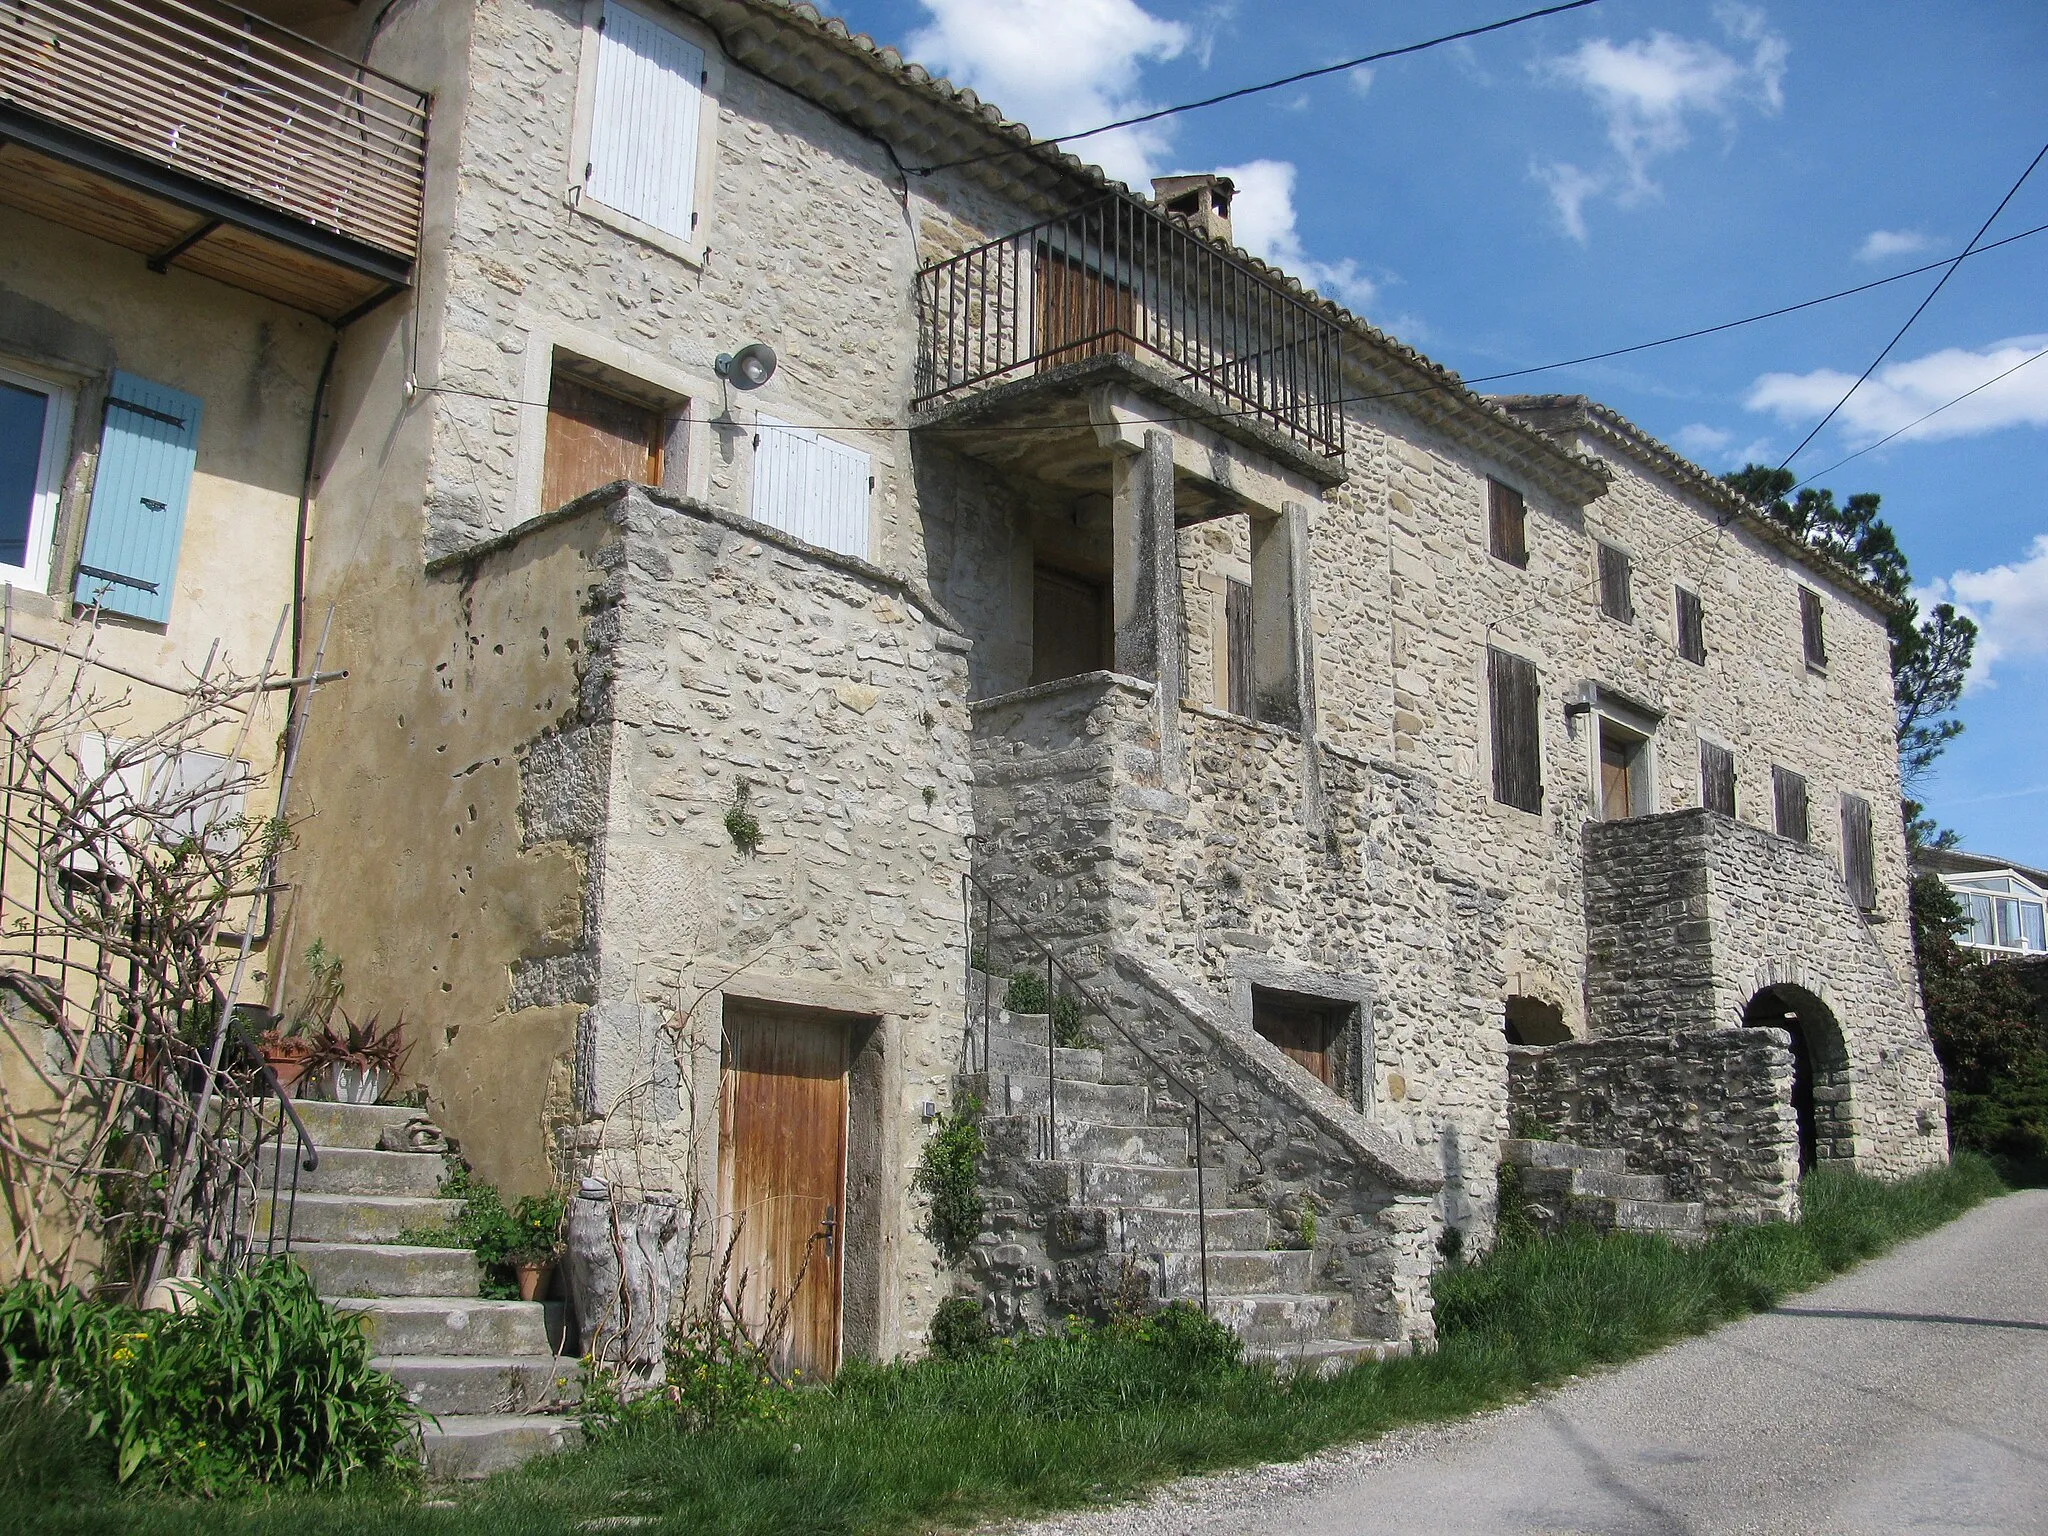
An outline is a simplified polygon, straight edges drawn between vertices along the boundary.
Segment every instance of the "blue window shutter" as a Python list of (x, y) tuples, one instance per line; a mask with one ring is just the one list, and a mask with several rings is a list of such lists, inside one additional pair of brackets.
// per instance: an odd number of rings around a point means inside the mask
[(117, 370), (111, 381), (98, 463), (74, 594), (78, 602), (151, 622), (167, 623), (200, 427), (201, 402), (197, 397)]

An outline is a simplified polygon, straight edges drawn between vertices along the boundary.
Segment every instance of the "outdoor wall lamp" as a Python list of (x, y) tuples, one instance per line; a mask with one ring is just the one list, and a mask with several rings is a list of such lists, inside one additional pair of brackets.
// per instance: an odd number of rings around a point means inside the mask
[(744, 345), (733, 354), (720, 354), (713, 363), (716, 375), (734, 387), (747, 392), (759, 388), (771, 379), (777, 368), (776, 354), (767, 344), (755, 342)]

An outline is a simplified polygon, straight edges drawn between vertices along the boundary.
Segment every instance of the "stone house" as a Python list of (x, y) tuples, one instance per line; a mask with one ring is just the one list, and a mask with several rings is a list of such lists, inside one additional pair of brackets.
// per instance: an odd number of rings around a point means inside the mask
[[(1613, 412), (1577, 396), (1493, 398), (1231, 245), (1228, 182), (1187, 176), (1140, 196), (807, 5), (771, 0), (307, 0), (265, 8), (429, 97), (416, 236), (381, 306), (253, 314), (208, 365), (279, 370), (279, 387), (217, 385), (253, 414), (319, 409), (296, 623), (348, 677), (312, 713), (285, 948), (319, 936), (347, 959), (353, 995), (409, 1019), (415, 1080), (482, 1174), (516, 1192), (559, 1179), (686, 1195), (764, 1276), (806, 1280), (796, 1351), (810, 1366), (917, 1351), (939, 1300), (965, 1286), (1010, 1322), (1136, 1289), (1200, 1299), (1270, 1353), (1329, 1361), (1429, 1345), (1429, 1272), (1451, 1245), (1489, 1240), (1500, 1144), (1520, 1114), (1680, 1183), (1718, 1219), (1788, 1211), (1803, 1156), (1895, 1175), (1946, 1156), (1941, 1086), (1911, 968), (1883, 600)], [(987, 1103), (989, 1225), (957, 1265), (935, 1244), (913, 1176), (933, 1122), (971, 1091)], [(49, 208), (6, 258), (11, 305), (83, 306), (62, 275), (89, 251), (111, 291), (161, 282), (82, 214)], [(200, 303), (249, 306), (175, 257)], [(1039, 996), (988, 977), (1049, 974)]]

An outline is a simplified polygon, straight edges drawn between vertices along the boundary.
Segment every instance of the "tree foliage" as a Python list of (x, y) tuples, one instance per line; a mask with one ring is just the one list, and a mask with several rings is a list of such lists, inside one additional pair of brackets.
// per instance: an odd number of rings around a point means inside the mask
[(1877, 493), (1860, 493), (1838, 504), (1832, 491), (1807, 487), (1794, 492), (1795, 478), (1790, 470), (1752, 464), (1723, 478), (1773, 520), (1814, 549), (1838, 562), (1897, 605), (1887, 619), (1894, 683), (1895, 723), (1902, 780), (1910, 786), (1924, 778), (1948, 743), (1964, 728), (1955, 715), (1979, 633), (1975, 622), (1947, 602), (1938, 603), (1924, 617), (1912, 593), (1910, 568), (1892, 528), (1879, 514), (1881, 498)]

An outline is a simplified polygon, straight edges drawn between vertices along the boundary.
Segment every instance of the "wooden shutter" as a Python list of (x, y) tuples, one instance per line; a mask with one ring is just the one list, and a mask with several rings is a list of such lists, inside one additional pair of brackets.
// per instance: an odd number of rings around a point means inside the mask
[(1860, 796), (1845, 794), (1841, 797), (1842, 844), (1845, 884), (1852, 900), (1858, 908), (1868, 911), (1876, 907), (1876, 889), (1870, 803)]
[(196, 455), (202, 402), (194, 396), (117, 371), (110, 385), (97, 470), (74, 592), (78, 602), (150, 622), (167, 623)]
[(1488, 647), (1488, 660), (1494, 796), (1496, 800), (1529, 812), (1541, 812), (1543, 794), (1538, 724), (1539, 692), (1536, 667), (1527, 659)]
[(1733, 818), (1736, 814), (1736, 768), (1733, 750), (1703, 739), (1700, 744), (1702, 803), (1705, 808)]
[(872, 477), (870, 456), (808, 430), (764, 416), (758, 417), (751, 514), (757, 520), (820, 547), (863, 559), (867, 558)]
[(1807, 782), (1804, 777), (1784, 767), (1774, 765), (1772, 770), (1775, 807), (1776, 829), (1779, 834), (1802, 843), (1808, 842), (1810, 837)]
[(662, 452), (665, 424), (662, 412), (558, 373), (551, 383), (543, 474), (542, 509), (552, 510), (596, 488), (620, 479), (639, 484), (659, 484), (662, 478)]
[(1696, 593), (1682, 587), (1676, 589), (1676, 606), (1678, 651), (1682, 658), (1693, 663), (1703, 664), (1706, 658), (1702, 601)]
[(1524, 496), (1517, 490), (1489, 477), (1488, 483), (1490, 535), (1490, 550), (1494, 556), (1518, 567), (1526, 568), (1528, 561), (1526, 538), (1526, 506)]
[(585, 196), (675, 237), (689, 237), (695, 226), (694, 198), (705, 60), (701, 48), (623, 5), (606, 3), (601, 22)]
[(1804, 656), (1807, 666), (1824, 669), (1828, 661), (1825, 642), (1822, 600), (1818, 593), (1802, 586), (1799, 591), (1802, 638)]
[(1600, 602), (1602, 612), (1608, 617), (1624, 623), (1633, 621), (1630, 559), (1625, 551), (1616, 546), (1601, 542), (1597, 543)]
[(1233, 714), (1252, 719), (1257, 715), (1253, 671), (1253, 594), (1249, 584), (1232, 579), (1226, 582), (1225, 604), (1227, 708)]

